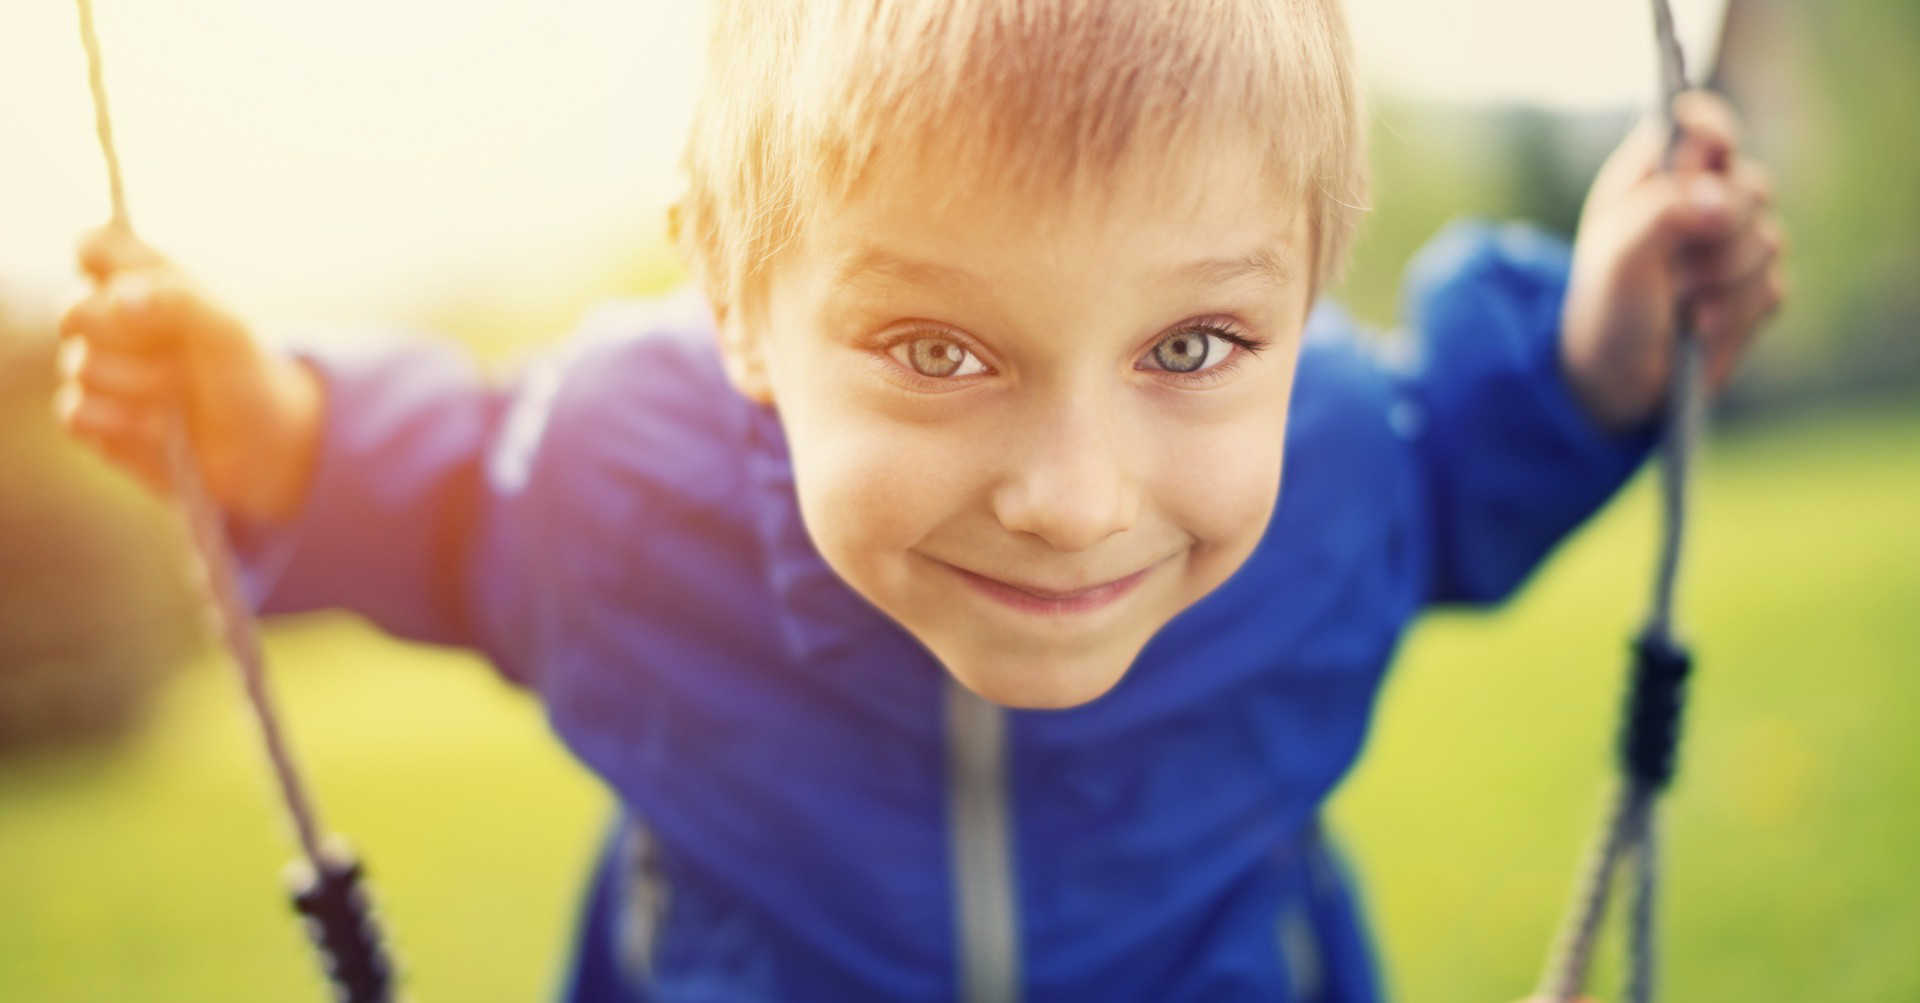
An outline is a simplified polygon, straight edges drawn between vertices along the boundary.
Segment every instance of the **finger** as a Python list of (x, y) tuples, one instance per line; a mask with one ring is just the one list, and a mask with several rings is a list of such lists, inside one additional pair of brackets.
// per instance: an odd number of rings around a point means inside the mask
[(126, 273), (118, 275), (78, 302), (61, 318), (60, 331), (61, 335), (87, 338), (115, 352), (153, 352), (169, 347), (169, 328), (165, 315), (168, 297), (163, 285), (140, 273)]
[(153, 490), (165, 493), (164, 443), (156, 423), (142, 418), (139, 413), (109, 399), (83, 393), (76, 385), (66, 384), (56, 392), (53, 406), (56, 420), (74, 438), (123, 471), (136, 477)]
[(1741, 283), (1723, 288), (1715, 293), (1703, 296), (1694, 302), (1692, 322), (1697, 334), (1711, 342), (1717, 342), (1756, 327), (1784, 301), (1786, 291), (1783, 273), (1778, 267), (1771, 267)]
[(1704, 170), (1716, 173), (1727, 173), (1741, 142), (1741, 128), (1738, 115), (1723, 97), (1706, 90), (1690, 90), (1676, 96), (1672, 108), (1674, 120), (1682, 134), (1673, 152), (1672, 167), (1676, 170)]
[(1723, 284), (1743, 280), (1784, 250), (1785, 239), (1777, 218), (1767, 212), (1772, 199), (1772, 181), (1765, 167), (1749, 158), (1740, 158), (1727, 175), (1725, 192), (1733, 219), (1733, 232), (1724, 239), (1692, 242), (1682, 251), (1683, 285), (1689, 293), (1698, 287)]
[(1736, 158), (1729, 174), (1730, 181), (1739, 190), (1749, 193), (1762, 205), (1771, 206), (1774, 200), (1774, 181), (1772, 173), (1764, 164), (1750, 157), (1741, 156)]
[(1777, 264), (1717, 296), (1696, 303), (1693, 320), (1695, 329), (1706, 345), (1708, 385), (1716, 391), (1725, 386), (1752, 341), (1785, 301), (1787, 290), (1783, 272)]
[(55, 392), (53, 404), (56, 420), (70, 433), (93, 440), (116, 440), (135, 439), (160, 445), (165, 429), (160, 411), (105, 395), (87, 392), (75, 383), (64, 383)]
[(1786, 248), (1786, 238), (1777, 218), (1769, 213), (1755, 212), (1735, 235), (1719, 243), (1690, 249), (1683, 264), (1682, 291), (1685, 295), (1696, 296), (1712, 293), (1721, 287), (1737, 285), (1757, 275), (1782, 257)]
[(120, 352), (79, 337), (62, 339), (58, 353), (59, 371), (62, 379), (78, 383), (86, 391), (155, 406), (168, 406), (173, 399), (176, 380), (174, 368), (151, 354)]
[(1711, 92), (1696, 90), (1684, 92), (1674, 100), (1674, 120), (1681, 130), (1670, 166), (1666, 159), (1667, 145), (1674, 141), (1673, 130), (1662, 116), (1649, 116), (1641, 120), (1603, 166), (1596, 180), (1596, 187), (1626, 187), (1666, 170), (1725, 173), (1734, 161), (1741, 134), (1738, 116), (1724, 99)]
[(171, 495), (166, 443), (167, 426), (155, 412), (130, 407), (109, 398), (84, 393), (76, 384), (65, 384), (56, 392), (53, 404), (56, 420), (70, 435), (161, 496)]
[(123, 271), (157, 267), (166, 264), (164, 256), (142, 241), (123, 225), (116, 223), (109, 223), (87, 231), (82, 237), (77, 249), (77, 254), (81, 270), (94, 280), (103, 282), (111, 276)]
[(1597, 173), (1589, 196), (1590, 200), (1621, 192), (1659, 171), (1661, 156), (1668, 132), (1657, 118), (1647, 117), (1640, 121), (1607, 158)]
[(1625, 193), (1616, 217), (1622, 254), (1629, 264), (1652, 264), (1666, 269), (1684, 248), (1721, 242), (1736, 233), (1746, 213), (1724, 179), (1704, 173), (1684, 177), (1660, 172), (1641, 181)]
[(1610, 170), (1617, 173), (1630, 170), (1632, 174), (1631, 180), (1637, 180), (1656, 166), (1654, 162), (1665, 139), (1665, 133), (1659, 120), (1649, 116), (1641, 119), (1608, 159), (1600, 171), (1603, 178)]

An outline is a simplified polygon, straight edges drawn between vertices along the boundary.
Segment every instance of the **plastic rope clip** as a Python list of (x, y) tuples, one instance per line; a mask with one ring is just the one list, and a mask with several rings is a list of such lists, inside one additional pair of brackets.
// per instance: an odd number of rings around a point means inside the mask
[(371, 906), (360, 885), (363, 872), (357, 860), (343, 850), (330, 848), (317, 874), (308, 862), (297, 862), (290, 871), (293, 907), (305, 917), (307, 929), (334, 987), (337, 1003), (389, 1003), (393, 998), (391, 964), (373, 921)]
[(1685, 648), (1664, 637), (1646, 633), (1634, 642), (1635, 665), (1626, 698), (1619, 748), (1621, 767), (1635, 782), (1650, 790), (1662, 790), (1676, 773), (1676, 756), (1685, 695), (1684, 686), (1693, 662)]

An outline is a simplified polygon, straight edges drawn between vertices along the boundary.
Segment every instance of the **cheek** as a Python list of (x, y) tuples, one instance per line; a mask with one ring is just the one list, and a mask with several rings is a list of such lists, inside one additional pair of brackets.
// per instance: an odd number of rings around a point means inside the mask
[(1283, 402), (1279, 407), (1262, 408), (1230, 421), (1179, 437), (1178, 448), (1165, 449), (1157, 460), (1154, 477), (1156, 500), (1168, 517), (1207, 551), (1223, 550), (1245, 556), (1264, 532), (1278, 497), (1284, 451), (1286, 410)]
[(860, 373), (847, 371), (847, 361), (808, 342), (795, 349), (795, 337), (774, 339), (772, 357), (774, 394), (790, 455), (801, 518), (812, 543), (829, 566), (850, 586), (877, 604), (906, 584), (905, 552), (964, 507), (967, 496), (967, 459), (963, 439), (938, 426), (903, 423), (882, 417), (862, 395)]
[(1204, 546), (1248, 550), (1264, 531), (1277, 499), (1283, 449), (1282, 440), (1195, 449), (1181, 458), (1184, 475), (1169, 479), (1165, 504), (1175, 519)]
[(864, 593), (877, 583), (875, 575), (891, 578), (901, 573), (900, 556), (944, 523), (964, 511), (970, 497), (970, 458), (960, 443), (930, 427), (905, 426), (833, 403), (844, 395), (827, 394), (783, 413), (793, 461), (796, 490), (803, 520), (815, 545), (835, 570)]

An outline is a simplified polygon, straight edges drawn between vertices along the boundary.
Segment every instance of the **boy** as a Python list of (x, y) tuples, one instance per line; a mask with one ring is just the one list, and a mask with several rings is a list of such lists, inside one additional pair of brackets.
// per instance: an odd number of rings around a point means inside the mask
[(1680, 110), (1690, 132), (1677, 176), (1660, 174), (1657, 130), (1631, 137), (1597, 179), (1574, 252), (1521, 229), (1455, 229), (1422, 256), (1410, 287), (1418, 352), (1394, 367), (1369, 354), (1319, 293), (1338, 270), (1367, 186), (1345, 23), (1333, 2), (732, 2), (717, 5), (707, 88), (685, 156), (691, 183), (675, 224), (705, 299), (693, 316), (618, 312), (510, 389), (488, 388), (446, 352), (420, 346), (273, 354), (151, 251), (107, 230), (81, 249), (101, 289), (71, 312), (62, 416), (72, 430), (158, 484), (159, 414), (184, 406), (203, 473), (225, 507), (268, 611), (347, 605), (404, 637), (473, 646), (545, 701), (556, 731), (619, 795), (625, 814), (595, 878), (566, 995), (572, 1000), (1376, 999), (1361, 921), (1315, 825), (1316, 807), (1357, 755), (1372, 698), (1401, 629), (1427, 602), (1496, 601), (1627, 476), (1647, 449), (1678, 297), (1691, 298), (1717, 387), (1779, 295), (1778, 234), (1759, 169), (1740, 157), (1725, 108), (1697, 94)]

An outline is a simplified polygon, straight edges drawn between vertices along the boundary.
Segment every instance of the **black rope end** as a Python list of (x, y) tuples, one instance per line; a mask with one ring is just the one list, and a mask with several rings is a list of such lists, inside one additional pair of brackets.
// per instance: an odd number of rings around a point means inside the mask
[(1676, 754), (1685, 696), (1685, 682), (1693, 662), (1687, 649), (1664, 637), (1644, 633), (1633, 645), (1635, 660), (1631, 683), (1628, 691), (1619, 747), (1622, 769), (1642, 787), (1657, 791), (1667, 786), (1676, 771)]
[(368, 901), (360, 884), (363, 872), (359, 862), (343, 849), (329, 850), (318, 874), (303, 864), (295, 876), (292, 900), (295, 909), (305, 917), (306, 927), (333, 984), (337, 1003), (388, 1003), (392, 998), (392, 969)]

